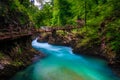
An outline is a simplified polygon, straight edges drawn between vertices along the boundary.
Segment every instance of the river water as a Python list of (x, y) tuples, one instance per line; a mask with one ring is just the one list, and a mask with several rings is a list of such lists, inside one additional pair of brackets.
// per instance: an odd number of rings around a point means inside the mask
[(120, 80), (120, 78), (119, 78), (114, 74), (113, 73), (109, 67), (107, 66), (107, 62), (103, 60), (96, 58), (90, 57), (79, 55), (79, 56), (74, 54), (72, 51), (72, 49), (70, 47), (60, 46), (51, 45), (47, 43), (38, 43), (36, 38), (36, 40), (33, 40), (32, 45), (35, 49), (40, 51), (45, 54), (46, 54), (46, 57), (38, 60), (38, 61), (34, 63), (30, 66), (24, 70), (20, 72), (19, 72), (10, 80)]

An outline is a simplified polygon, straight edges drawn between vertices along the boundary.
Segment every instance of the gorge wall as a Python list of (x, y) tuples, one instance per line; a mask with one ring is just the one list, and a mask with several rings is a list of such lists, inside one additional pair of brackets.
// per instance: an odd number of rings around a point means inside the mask
[(0, 40), (0, 76), (1, 80), (8, 80), (17, 72), (23, 69), (27, 66), (31, 64), (33, 56), (36, 55), (37, 55), (40, 53), (36, 51), (32, 48), (31, 44), (31, 40), (32, 42), (31, 36), (25, 36), (18, 38), (9, 40), (5, 39), (7, 40)]

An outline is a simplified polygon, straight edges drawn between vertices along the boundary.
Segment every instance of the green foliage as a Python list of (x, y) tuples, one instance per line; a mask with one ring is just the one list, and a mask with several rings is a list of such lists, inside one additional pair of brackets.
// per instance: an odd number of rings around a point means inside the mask
[[(86, 25), (83, 27), (78, 31), (74, 31), (74, 33), (77, 33), (84, 36), (84, 40), (81, 41), (81, 45), (86, 45), (84, 44), (88, 42), (91, 41), (96, 44), (101, 42), (101, 38), (104, 37), (106, 38), (105, 43), (110, 46), (112, 50), (118, 53), (119, 53), (120, 48), (119, 45), (120, 47), (119, 41), (120, 43), (120, 25), (119, 27), (120, 21), (120, 1), (118, 0), (77, 0), (52, 0), (52, 2), (50, 3), (46, 3), (41, 10), (40, 10), (32, 4), (28, 1), (30, 0), (10, 0), (6, 1), (2, 0), (0, 2), (0, 16), (1, 20), (5, 22), (9, 22), (12, 20), (17, 21), (19, 24), (24, 25), (30, 22), (31, 22), (36, 26), (34, 27), (38, 28), (41, 26), (60, 26), (71, 25), (75, 26), (77, 24), (76, 21), (78, 19), (86, 20)], [(6, 20), (2, 20), (3, 16)], [(104, 23), (104, 25), (101, 24)], [(96, 41), (93, 40), (98, 40)], [(62, 34), (64, 34), (63, 32)], [(99, 30), (100, 29), (102, 30)]]
[(37, 7), (36, 7), (32, 4), (28, 1), (30, 0), (10, 0), (6, 1), (0, 1), (0, 4), (3, 4), (1, 5), (0, 6), (0, 14), (1, 12), (0, 16), (4, 16), (5, 22), (3, 22), (5, 25), (7, 20), (7, 23), (12, 23), (12, 25), (14, 21), (15, 22), (20, 25), (25, 25), (31, 22), (37, 27), (39, 25), (35, 22), (37, 22), (36, 18), (39, 14), (40, 13)]
[(113, 22), (108, 24), (106, 30), (106, 36), (108, 41), (106, 41), (110, 43), (108, 43), (111, 47), (111, 49), (117, 53), (119, 53), (120, 49), (120, 30), (119, 32), (120, 28), (120, 24), (119, 26), (120, 22), (120, 19), (114, 21)]
[(0, 59), (3, 58), (4, 58), (4, 53), (0, 52)]
[[(119, 40), (120, 42), (120, 25), (119, 27), (120, 21), (119, 17), (120, 19), (119, 13), (120, 15), (120, 8), (119, 10), (120, 4), (119, 0), (103, 0), (97, 1), (99, 0), (94, 0), (86, 1), (86, 9), (85, 6), (85, 2), (82, 0), (54, 0), (53, 21), (53, 25), (60, 25), (58, 26), (69, 24), (73, 25), (76, 24), (75, 21), (76, 20), (79, 18), (84, 19), (85, 17), (85, 12), (86, 14), (87, 23), (86, 27), (81, 28), (79, 32), (76, 32), (79, 34), (85, 37), (83, 38), (85, 39), (81, 40), (80, 45), (85, 45), (87, 42), (92, 41), (93, 44), (100, 44), (102, 37), (108, 38), (105, 40), (107, 46), (108, 44), (114, 52), (119, 53), (120, 47)], [(98, 29), (103, 27), (102, 31), (100, 32)], [(101, 24), (104, 23), (104, 25)], [(62, 17), (61, 15), (62, 13)], [(62, 3), (64, 4), (61, 4)], [(96, 40), (98, 41), (95, 41)]]
[(22, 48), (19, 47), (18, 50), (18, 54), (22, 54)]
[(71, 9), (71, 3), (70, 3), (66, 0), (54, 0), (53, 10), (53, 14), (52, 25), (61, 26), (68, 24), (72, 24), (71, 23), (72, 12), (70, 11)]
[(0, 5), (1, 9), (0, 7), (0, 12), (3, 14), (0, 14), (0, 16), (4, 15), (4, 19), (2, 23), (5, 24), (14, 24), (12, 23), (24, 24), (28, 22), (29, 20), (29, 19), (26, 13), (24, 6), (21, 5), (18, 0), (9, 0), (7, 1), (0, 1), (0, 3), (3, 5)]
[(25, 64), (21, 61), (15, 60), (17, 61), (12, 62), (11, 64), (14, 66), (23, 66)]
[(36, 14), (35, 18), (37, 19), (35, 19), (37, 26), (50, 26), (52, 22), (52, 6), (50, 4), (46, 3), (41, 10), (38, 10), (40, 11)]

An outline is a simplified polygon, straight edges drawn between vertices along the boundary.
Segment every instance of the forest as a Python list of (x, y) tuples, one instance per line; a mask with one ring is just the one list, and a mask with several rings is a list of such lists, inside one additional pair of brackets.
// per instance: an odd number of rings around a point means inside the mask
[[(72, 51), (75, 51), (79, 53), (86, 53), (89, 55), (94, 54), (96, 55), (103, 56), (108, 59), (108, 62), (113, 65), (117, 65), (119, 69), (120, 65), (120, 1), (118, 0), (51, 0), (47, 1), (43, 0), (0, 0), (0, 30), (5, 29), (9, 29), (12, 24), (13, 29), (14, 28), (19, 27), (23, 27), (28, 26), (26, 29), (29, 27), (32, 27), (36, 29), (39, 29), (44, 26), (53, 27), (51, 28), (59, 27), (63, 27), (61, 28), (73, 26), (76, 27), (80, 27), (65, 33), (61, 31), (61, 32), (56, 33), (56, 37), (52, 37), (56, 39), (58, 39), (56, 38), (62, 39), (57, 42), (59, 45), (59, 41), (64, 42), (61, 40), (67, 41), (68, 37), (68, 33), (73, 35), (71, 36), (75, 38), (76, 38), (74, 42), (71, 42), (74, 40), (69, 41), (68, 43), (74, 50)], [(0, 50), (0, 55), (1, 61), (4, 51), (5, 50), (1, 50), (2, 48)], [(1, 30), (0, 35), (0, 41), (2, 42), (1, 38), (2, 40), (1, 34), (2, 34), (6, 35)], [(93, 51), (89, 54), (89, 50), (93, 49), (92, 50), (96, 49), (96, 51)], [(19, 48), (18, 52), (20, 52), (25, 49), (23, 49)], [(35, 2), (39, 3), (40, 4), (35, 6)], [(48, 34), (46, 33), (46, 35), (50, 35)], [(22, 29), (21, 31), (24, 29), (20, 28)], [(19, 63), (19, 61), (16, 62)], [(19, 64), (22, 65), (22, 63)], [(83, 49), (81, 50), (78, 49)], [(120, 75), (120, 70), (119, 73)]]
[[(39, 10), (38, 8), (33, 5), (33, 3), (30, 3), (29, 0), (9, 0), (7, 1), (1, 0), (0, 4), (0, 27), (3, 28), (7, 27), (11, 24), (18, 25), (23, 25), (30, 24), (31, 21), (33, 23), (30, 25), (34, 25), (35, 28), (39, 28), (41, 26), (59, 26), (63, 27), (67, 25), (70, 25), (75, 26), (79, 25), (79, 22), (76, 21), (80, 19), (84, 20), (84, 22), (81, 24), (85, 26), (83, 26), (78, 33), (78, 34), (83, 36), (84, 34), (85, 39), (88, 39), (88, 43), (91, 39), (92, 41), (96, 40), (98, 40), (92, 43), (97, 44), (101, 43), (101, 39), (104, 38), (105, 40), (106, 46), (112, 51), (118, 54), (119, 56), (120, 44), (119, 45), (120, 37), (120, 25), (119, 27), (120, 19), (120, 11), (119, 6), (120, 8), (120, 4), (119, 0), (114, 0), (116, 1), (110, 0), (100, 0), (102, 1), (92, 0), (87, 1), (79, 0), (75, 1), (71, 0), (70, 1), (64, 0), (55, 0), (47, 3), (43, 5), (42, 9)], [(40, 1), (38, 0), (40, 2), (42, 1), (40, 0)], [(16, 16), (18, 17), (15, 17)], [(84, 23), (85, 22), (85, 25)]]

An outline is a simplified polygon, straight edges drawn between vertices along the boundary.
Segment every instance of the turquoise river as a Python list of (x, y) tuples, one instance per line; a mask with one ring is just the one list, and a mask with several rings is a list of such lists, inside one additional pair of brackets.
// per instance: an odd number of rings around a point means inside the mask
[(47, 43), (38, 43), (36, 38), (36, 40), (33, 40), (32, 45), (35, 49), (40, 51), (45, 54), (46, 54), (46, 57), (43, 58), (38, 60), (24, 70), (20, 72), (19, 72), (10, 80), (120, 80), (120, 78), (117, 77), (108, 66), (106, 61), (105, 61), (101, 59), (85, 56), (80, 55), (76, 55), (72, 52), (72, 48), (63, 46), (59, 46), (51, 45)]

